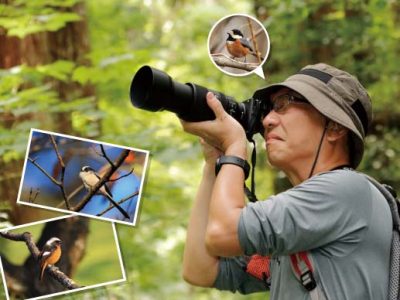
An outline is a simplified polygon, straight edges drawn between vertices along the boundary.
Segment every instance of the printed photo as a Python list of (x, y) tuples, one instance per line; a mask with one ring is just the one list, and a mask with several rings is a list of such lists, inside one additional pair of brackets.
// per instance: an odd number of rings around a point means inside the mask
[(108, 144), (55, 133), (32, 129), (30, 135), (22, 178), (17, 203), (70, 213), (81, 214), (92, 217), (110, 220), (131, 225), (135, 225), (138, 212), (141, 193), (148, 157), (148, 151)]
[(0, 272), (1, 273), (0, 276), (0, 298), (2, 299), (6, 299), (5, 287), (4, 272), (1, 271), (3, 268), (2, 269), (1, 258), (0, 261), (0, 270), (1, 268)]
[(14, 227), (0, 231), (0, 252), (3, 278), (5, 285), (6, 299), (38, 299), (83, 290), (125, 281), (126, 279), (115, 229), (115, 225), (112, 223), (80, 216), (64, 216), (59, 218)]

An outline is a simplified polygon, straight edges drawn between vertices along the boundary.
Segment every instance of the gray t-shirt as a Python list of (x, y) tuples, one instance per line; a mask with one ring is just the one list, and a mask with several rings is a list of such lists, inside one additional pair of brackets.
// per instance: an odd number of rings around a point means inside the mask
[[(302, 251), (310, 251), (315, 265), (314, 274), (317, 282), (330, 300), (374, 300), (387, 299), (392, 222), (390, 210), (385, 198), (364, 176), (350, 170), (336, 170), (318, 175), (287, 191), (271, 197), (267, 200), (248, 204), (241, 213), (238, 230), (239, 240), (244, 253), (249, 256), (254, 254), (267, 255), (272, 257), (270, 265), (271, 273), (270, 299), (289, 300), (310, 300), (309, 294), (300, 284), (291, 268), (289, 255)], [(243, 256), (234, 258), (220, 258), (219, 271), (214, 287), (223, 290), (238, 291), (244, 294), (266, 290), (268, 285), (243, 271), (247, 263)]]

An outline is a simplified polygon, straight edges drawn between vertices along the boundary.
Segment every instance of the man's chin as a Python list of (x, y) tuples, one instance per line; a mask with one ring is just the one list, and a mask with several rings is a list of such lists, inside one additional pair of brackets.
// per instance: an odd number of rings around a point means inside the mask
[(269, 156), (267, 156), (267, 161), (268, 165), (269, 165), (273, 167), (277, 167), (276, 162), (277, 164), (276, 160), (275, 160)]
[(281, 169), (285, 161), (283, 158), (278, 156), (273, 153), (267, 153), (267, 161), (269, 165), (275, 168)]

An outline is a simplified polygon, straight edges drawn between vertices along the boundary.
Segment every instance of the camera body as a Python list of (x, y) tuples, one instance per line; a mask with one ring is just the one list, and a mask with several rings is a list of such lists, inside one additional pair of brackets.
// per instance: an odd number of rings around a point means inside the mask
[(256, 97), (257, 91), (253, 97), (242, 102), (238, 102), (232, 97), (226, 95), (218, 91), (211, 90), (199, 85), (192, 83), (183, 84), (175, 81), (166, 73), (149, 66), (142, 66), (136, 73), (133, 78), (130, 88), (130, 96), (133, 106), (142, 109), (150, 111), (159, 111), (166, 110), (176, 113), (178, 117), (186, 121), (196, 122), (216, 119), (214, 113), (208, 106), (206, 100), (206, 95), (209, 91), (213, 92), (221, 103), (225, 111), (239, 122), (244, 129), (248, 140), (252, 140), (254, 133), (263, 133), (262, 118), (269, 110), (269, 101), (262, 101)]

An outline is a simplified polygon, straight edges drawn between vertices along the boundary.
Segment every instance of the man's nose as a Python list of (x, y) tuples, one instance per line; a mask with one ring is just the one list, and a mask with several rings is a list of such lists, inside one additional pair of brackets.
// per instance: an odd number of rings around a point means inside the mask
[(272, 129), (272, 128), (276, 127), (279, 122), (279, 115), (273, 110), (271, 110), (264, 118), (262, 121), (263, 126), (267, 131)]

